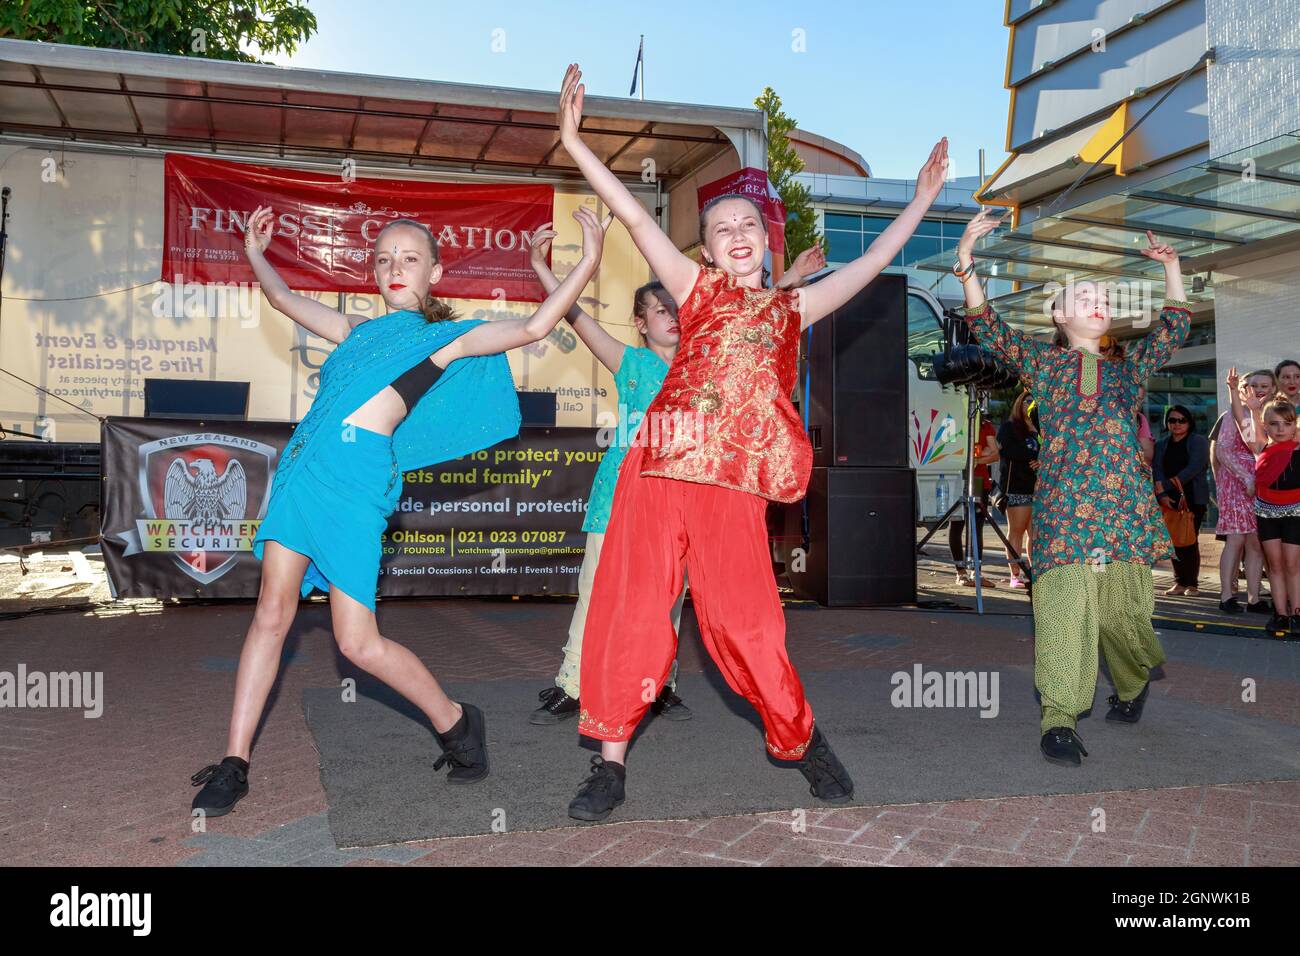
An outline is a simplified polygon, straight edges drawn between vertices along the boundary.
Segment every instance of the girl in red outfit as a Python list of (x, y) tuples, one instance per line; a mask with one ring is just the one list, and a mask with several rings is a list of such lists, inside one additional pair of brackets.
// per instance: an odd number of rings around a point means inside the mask
[(1269, 581), (1275, 612), (1265, 627), (1276, 634), (1300, 629), (1300, 446), (1296, 442), (1297, 416), (1295, 407), (1283, 397), (1276, 398), (1260, 410), (1261, 401), (1253, 397), (1247, 400), (1254, 420), (1253, 435), (1242, 437), (1256, 450), (1255, 487), (1258, 536), (1270, 569)]
[(584, 91), (577, 65), (570, 65), (562, 85), (559, 119), (561, 142), (597, 194), (624, 225), (679, 309), (680, 345), (660, 390), (647, 413), (620, 470), (584, 634), (579, 733), (602, 741), (601, 754), (568, 810), (578, 820), (604, 820), (625, 797), (625, 750), (635, 728), (668, 676), (677, 645), (668, 617), (686, 568), (703, 641), (730, 686), (754, 705), (764, 722), (767, 750), (776, 758), (797, 763), (818, 798), (839, 802), (852, 797), (853, 783), (816, 726), (786, 649), (784, 617), (771, 567), (764, 516), (767, 501), (792, 502), (802, 499), (811, 469), (811, 446), (789, 399), (796, 380), (797, 341), (801, 330), (843, 305), (892, 262), (944, 185), (947, 163), (947, 139), (937, 143), (918, 178), (915, 198), (862, 257), (799, 292), (762, 288), (766, 235), (763, 214), (746, 198), (728, 195), (711, 201), (701, 213), (702, 266), (681, 253), (644, 208), (583, 142), (579, 132)]

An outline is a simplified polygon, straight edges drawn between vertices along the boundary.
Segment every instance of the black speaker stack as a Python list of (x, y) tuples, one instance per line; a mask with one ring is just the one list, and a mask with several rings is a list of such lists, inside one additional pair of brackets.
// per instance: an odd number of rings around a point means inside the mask
[(883, 273), (833, 314), (820, 320), (805, 334), (798, 391), (813, 451), (813, 470), (805, 500), (785, 507), (783, 532), (778, 538), (778, 554), (793, 590), (826, 606), (870, 606), (916, 603), (915, 519), (916, 482), (907, 449), (908, 382), (907, 369), (907, 277)]

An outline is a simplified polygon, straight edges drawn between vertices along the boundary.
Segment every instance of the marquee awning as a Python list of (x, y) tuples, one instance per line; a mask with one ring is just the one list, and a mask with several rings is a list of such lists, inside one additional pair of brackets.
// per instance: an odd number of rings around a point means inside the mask
[[(256, 157), (316, 157), (337, 162), (350, 157), (360, 165), (403, 167), (427, 171), (566, 177), (576, 175), (576, 168), (559, 143), (555, 112), (559, 93), (291, 68), (178, 56), (0, 39), (0, 135)], [(765, 120), (762, 111), (588, 96), (583, 125), (586, 143), (615, 173), (640, 177), (650, 160), (657, 176), (668, 180), (688, 176), (726, 151), (741, 151), (741, 164), (765, 168)]]

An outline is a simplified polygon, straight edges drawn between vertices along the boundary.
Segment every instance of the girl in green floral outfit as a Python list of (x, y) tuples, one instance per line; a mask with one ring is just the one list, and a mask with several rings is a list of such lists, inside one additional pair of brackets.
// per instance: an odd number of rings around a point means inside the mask
[(1042, 703), (1041, 748), (1047, 760), (1077, 767), (1087, 753), (1075, 730), (1078, 715), (1091, 708), (1096, 686), (1099, 644), (1117, 693), (1109, 698), (1108, 720), (1136, 723), (1147, 695), (1148, 670), (1166, 660), (1150, 621), (1155, 608), (1151, 565), (1171, 552), (1169, 536), (1152, 493), (1151, 474), (1138, 443), (1133, 412), (1146, 379), (1167, 363), (1188, 334), (1190, 322), (1177, 251), (1148, 234), (1146, 256), (1164, 265), (1167, 296), (1156, 326), (1125, 358), (1103, 358), (1099, 343), (1111, 326), (1111, 312), (1105, 289), (1092, 282), (1071, 283), (1049, 304), (1057, 332), (1051, 342), (1012, 329), (992, 312), (973, 269), (973, 244), (999, 224), (986, 210), (970, 222), (958, 246), (956, 270), (964, 283), (967, 319), (977, 339), (1016, 369), (1038, 402), (1042, 440), (1032, 517), (1034, 549), (1035, 682)]

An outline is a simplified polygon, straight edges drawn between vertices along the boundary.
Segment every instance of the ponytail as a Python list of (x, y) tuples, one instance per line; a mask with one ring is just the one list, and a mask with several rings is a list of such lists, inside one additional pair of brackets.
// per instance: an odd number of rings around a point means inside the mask
[(426, 321), (430, 323), (445, 321), (455, 321), (459, 316), (450, 305), (433, 295), (429, 295), (422, 300), (422, 313)]

